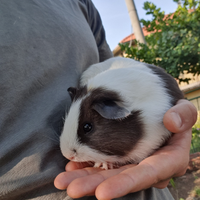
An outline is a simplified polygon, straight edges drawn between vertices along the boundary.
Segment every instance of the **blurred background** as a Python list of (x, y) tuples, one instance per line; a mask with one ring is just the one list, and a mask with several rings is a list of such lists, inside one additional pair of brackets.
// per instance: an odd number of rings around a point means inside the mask
[[(106, 37), (109, 45), (112, 51), (117, 46), (119, 42), (132, 33), (133, 33), (133, 28), (132, 28), (130, 19), (126, 5), (125, 0), (110, 0), (106, 1), (98, 0), (92, 0), (95, 6), (98, 10), (100, 14), (104, 27), (106, 31)], [(172, 1), (173, 0), (151, 0), (150, 2), (154, 3), (156, 6), (162, 9), (162, 11), (165, 11), (165, 14), (173, 13), (176, 9), (177, 7), (177, 3)], [(151, 16), (146, 15), (146, 11), (143, 9), (145, 0), (134, 0), (135, 4), (139, 18), (140, 19), (151, 19)]]

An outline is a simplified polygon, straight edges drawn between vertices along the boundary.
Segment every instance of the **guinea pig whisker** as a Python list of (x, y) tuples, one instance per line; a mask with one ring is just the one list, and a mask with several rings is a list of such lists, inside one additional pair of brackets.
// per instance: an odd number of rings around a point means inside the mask
[(52, 141), (56, 143), (54, 144), (59, 144), (59, 138), (55, 138), (44, 135), (41, 135), (46, 138), (47, 138)]
[(56, 131), (53, 132), (55, 137), (57, 140), (57, 141), (61, 141), (60, 140), (59, 138), (60, 138)]

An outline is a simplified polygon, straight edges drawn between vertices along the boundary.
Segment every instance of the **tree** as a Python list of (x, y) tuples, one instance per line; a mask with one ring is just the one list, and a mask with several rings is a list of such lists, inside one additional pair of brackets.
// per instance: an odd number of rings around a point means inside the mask
[[(119, 44), (121, 48), (129, 58), (133, 58), (141, 61), (159, 66), (163, 68), (170, 74), (181, 82), (187, 82), (190, 80), (186, 78), (184, 79), (180, 78), (180, 74), (185, 73), (192, 73), (193, 75), (200, 74), (200, 8), (200, 1), (194, 0), (182, 0), (183, 4), (179, 5), (177, 9), (174, 13), (167, 15), (158, 8), (153, 3), (147, 2), (144, 3), (144, 7), (147, 15), (152, 15), (152, 20), (146, 20), (142, 19), (141, 22), (146, 30), (151, 34), (145, 37), (147, 44), (142, 44), (135, 40), (136, 46), (129, 46), (129, 44)], [(178, 0), (173, 1), (178, 2)]]

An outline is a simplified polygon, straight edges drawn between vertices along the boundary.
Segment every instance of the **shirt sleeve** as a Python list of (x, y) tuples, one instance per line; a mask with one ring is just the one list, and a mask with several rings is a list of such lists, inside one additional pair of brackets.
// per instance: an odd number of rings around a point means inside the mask
[(106, 40), (106, 36), (104, 28), (102, 22), (101, 18), (98, 11), (97, 10), (91, 0), (80, 0), (80, 2), (84, 5), (79, 7), (81, 7), (86, 19), (87, 20), (90, 27), (95, 38), (99, 53), (100, 61), (101, 62), (111, 57), (113, 57), (112, 51), (111, 51), (109, 46)]

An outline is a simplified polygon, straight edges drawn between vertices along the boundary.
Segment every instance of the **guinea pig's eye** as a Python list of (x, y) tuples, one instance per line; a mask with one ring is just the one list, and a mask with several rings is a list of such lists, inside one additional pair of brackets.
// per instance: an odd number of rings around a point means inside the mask
[(87, 133), (91, 131), (92, 129), (92, 124), (90, 123), (85, 123), (83, 127), (84, 132)]

